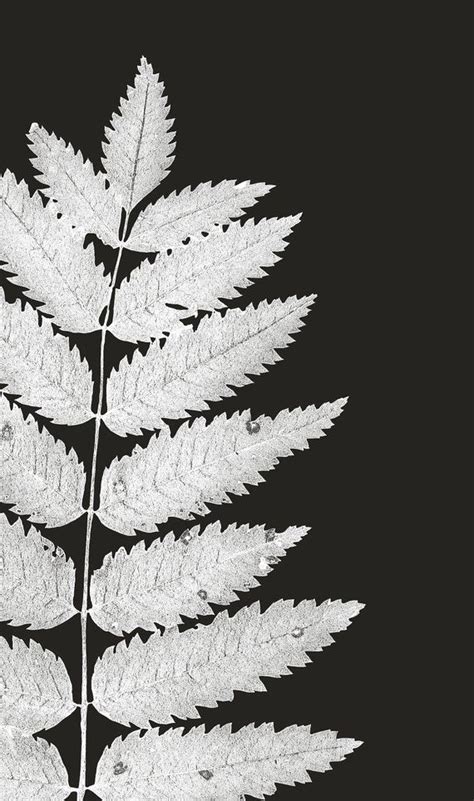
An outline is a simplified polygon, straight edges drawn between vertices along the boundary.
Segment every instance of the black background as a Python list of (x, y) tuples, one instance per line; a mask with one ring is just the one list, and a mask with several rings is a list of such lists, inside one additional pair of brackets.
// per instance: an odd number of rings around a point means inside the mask
[[(34, 119), (70, 141), (98, 164), (102, 131), (143, 53), (163, 75), (177, 125), (177, 157), (163, 192), (212, 179), (235, 178), (269, 182), (277, 186), (254, 210), (257, 217), (305, 212), (282, 262), (241, 301), (316, 292), (319, 296), (310, 321), (279, 365), (212, 411), (252, 408), (255, 414), (350, 396), (349, 405), (328, 436), (267, 475), (266, 483), (207, 518), (275, 525), (310, 524), (314, 530), (245, 601), (261, 598), (265, 605), (279, 598), (358, 598), (368, 605), (347, 632), (309, 666), (279, 680), (266, 680), (267, 694), (237, 694), (234, 702), (203, 713), (205, 721), (310, 723), (317, 729), (332, 728), (366, 742), (355, 754), (310, 784), (279, 788), (274, 799), (337, 801), (469, 801), (473, 796), (469, 775), (468, 608), (466, 547), (473, 534), (462, 508), (468, 489), (466, 450), (471, 402), (466, 384), (473, 365), (462, 351), (469, 341), (466, 283), (472, 267), (460, 240), (471, 210), (465, 196), (470, 160), (462, 150), (470, 131), (469, 13), (467, 4), (324, 2), (312, 4), (180, 4), (172, 10), (163, 4), (93, 4), (89, 7), (41, 4), (41, 14), (6, 12), (1, 51), (2, 105), (0, 165), (33, 182), (24, 135)], [(62, 656), (78, 688), (80, 661), (78, 618), (55, 630), (31, 635)], [(59, 745), (74, 784), (77, 780), (78, 712), (45, 736)], [(90, 711), (90, 761), (95, 763), (105, 743), (125, 730)], [(80, 561), (86, 517), (67, 527), (46, 533)], [(100, 565), (104, 552), (133, 542), (96, 524), (93, 543), (93, 565)], [(47, 425), (75, 446), (88, 463), (93, 426), (64, 430)], [(101, 450), (102, 463), (135, 444), (108, 435)], [(117, 639), (91, 626), (91, 660)], [(91, 355), (98, 341), (91, 334), (86, 349)], [(109, 365), (122, 352), (108, 348)]]

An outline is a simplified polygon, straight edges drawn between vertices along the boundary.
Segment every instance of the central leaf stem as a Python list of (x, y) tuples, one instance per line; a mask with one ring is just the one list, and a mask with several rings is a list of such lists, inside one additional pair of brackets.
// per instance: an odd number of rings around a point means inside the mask
[[(96, 483), (97, 461), (103, 405), (106, 381), (105, 374), (105, 348), (107, 329), (111, 322), (111, 312), (113, 299), (124, 246), (122, 241), (117, 255), (111, 282), (110, 294), (104, 314), (104, 322), (100, 330), (98, 390), (97, 410), (95, 416), (94, 436), (91, 467), (89, 497), (87, 515), (83, 571), (82, 599), (80, 616), (81, 622), (81, 658), (82, 656), (80, 717), (81, 739), (80, 770), (77, 800), (83, 801), (86, 790), (87, 744), (88, 688), (87, 626), (89, 613), (88, 608), (89, 595), (90, 551), (95, 502), (96, 498), (95, 487)], [(128, 221), (128, 214), (123, 227), (125, 232)]]

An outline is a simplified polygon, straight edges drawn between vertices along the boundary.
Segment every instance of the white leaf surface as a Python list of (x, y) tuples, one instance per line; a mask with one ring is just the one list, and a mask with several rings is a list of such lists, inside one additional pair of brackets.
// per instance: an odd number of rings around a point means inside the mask
[(319, 407), (309, 406), (305, 409), (283, 410), (274, 420), (263, 415), (252, 421), (249, 411), (235, 413), (229, 418), (224, 415), (216, 416), (208, 426), (202, 417), (189, 424), (183, 424), (173, 437), (167, 427), (163, 428), (157, 438), (150, 441), (145, 449), (137, 446), (130, 456), (117, 459), (104, 471), (98, 515), (103, 524), (131, 537), (138, 530), (153, 532), (158, 524), (173, 516), (186, 519), (209, 513), (207, 503), (229, 503), (228, 493), (239, 495), (248, 494), (247, 485), (255, 485), (264, 481), (260, 472), (273, 469), (281, 458), (292, 455), (292, 450), (306, 450), (309, 440), (323, 437), (325, 430), (333, 426), (332, 419), (340, 415), (347, 399), (343, 398)]
[(320, 650), (334, 641), (330, 633), (344, 631), (363, 606), (357, 602), (327, 601), (318, 606), (314, 600), (304, 601), (293, 607), (293, 601), (279, 600), (261, 614), (259, 602), (238, 611), (231, 619), (226, 610), (218, 614), (211, 624), (180, 632), (176, 627), (151, 635), (145, 643), (136, 635), (127, 646), (124, 641), (106, 651), (95, 667), (92, 682), (94, 705), (102, 714), (125, 725), (133, 724), (141, 728), (149, 728), (151, 721), (164, 724), (173, 722), (173, 716), (181, 718), (198, 716), (197, 706), (215, 707), (218, 701), (232, 700), (236, 690), (248, 692), (265, 691), (265, 686), (259, 676), (278, 677), (292, 673), (288, 666), (302, 666), (311, 661), (306, 653)]
[(77, 349), (71, 349), (67, 338), (58, 334), (54, 334), (50, 323), (44, 317), (40, 326), (37, 312), (27, 304), (22, 311), (20, 302), (8, 303), (0, 296), (0, 383), (5, 384), (9, 393), (20, 396), (22, 403), (38, 408), (41, 414), (59, 424), (66, 425), (80, 424), (91, 418), (90, 402), (92, 393), (91, 375), (86, 361), (81, 359)]
[(260, 525), (254, 526), (233, 524), (221, 531), (220, 522), (209, 524), (199, 535), (199, 526), (187, 531), (177, 540), (171, 532), (162, 541), (156, 540), (147, 549), (143, 541), (134, 546), (128, 554), (123, 547), (113, 556), (109, 554), (105, 557), (103, 565), (93, 573), (91, 581), (92, 618), (99, 627), (116, 634), (120, 631), (129, 632), (138, 627), (154, 631), (157, 624), (168, 627), (181, 623), (181, 616), (194, 617), (201, 614), (212, 614), (211, 603), (225, 605), (238, 598), (236, 591), (245, 591), (258, 586), (264, 576), (268, 575), (288, 550), (303, 538), (309, 528), (293, 526), (279, 533)]
[(0, 731), (0, 745), (2, 756), (0, 763), (0, 796), (3, 801), (64, 801), (70, 794), (67, 772), (56, 747), (47, 743), (44, 739), (22, 736), (9, 730)]
[(251, 184), (248, 180), (238, 183), (234, 180), (224, 180), (213, 187), (210, 181), (199, 185), (194, 189), (187, 187), (178, 193), (174, 192), (168, 196), (159, 198), (156, 202), (147, 206), (139, 215), (126, 242), (126, 248), (136, 251), (155, 252), (182, 245), (183, 240), (212, 230), (215, 225), (227, 224), (231, 220), (240, 217), (245, 209), (252, 207), (258, 199), (269, 192), (272, 186), (261, 183)]
[(72, 697), (72, 685), (64, 663), (52, 652), (45, 649), (39, 644), (32, 640), (28, 644), (13, 636), (12, 649), (4, 638), (0, 638), (0, 727), (7, 727), (25, 734), (32, 734), (41, 730), (51, 728), (72, 713), (75, 707)]
[(16, 626), (26, 625), (32, 629), (48, 629), (63, 623), (76, 613), (73, 603), (75, 574), (73, 560), (67, 559), (63, 551), (49, 540), (45, 538), (31, 525), (26, 536), (19, 520), (10, 525), (4, 516), (0, 516), (0, 621), (7, 621)]
[(32, 418), (24, 419), (18, 406), (11, 409), (5, 396), (0, 393), (0, 468), (2, 479), (0, 486), (0, 502), (13, 504), (13, 512), (29, 515), (31, 522), (46, 523), (51, 527), (64, 525), (83, 514), (81, 503), (84, 489), (85, 477), (83, 469), (73, 451), (67, 453), (64, 444), (56, 441), (44, 428), (41, 433)]
[(120, 101), (119, 112), (113, 114), (110, 127), (105, 129), (104, 156), (102, 162), (111, 185), (123, 199), (124, 207), (128, 212), (160, 183), (168, 173), (172, 162), (175, 145), (173, 141), (174, 133), (170, 131), (173, 121), (168, 118), (169, 108), (164, 91), (164, 85), (143, 56), (138, 67), (133, 87), (128, 87), (127, 97)]
[[(249, 286), (253, 281), (266, 275), (264, 268), (273, 266), (281, 257), (274, 255), (287, 247), (286, 239), (300, 219), (298, 215), (279, 219), (264, 219), (257, 223), (251, 219), (242, 224), (238, 221), (231, 223), (225, 231), (217, 227), (205, 238), (195, 240), (169, 253), (159, 252), (154, 262), (147, 259), (131, 273), (127, 281), (123, 281), (115, 297), (114, 318), (109, 330), (119, 338), (135, 342), (159, 338), (173, 327), (179, 319), (196, 313), (199, 309), (210, 310), (224, 308), (221, 298), (232, 299), (241, 295), (239, 290)], [(172, 308), (169, 304), (182, 305), (182, 309)]]
[(57, 209), (68, 218), (70, 223), (84, 235), (94, 233), (105, 243), (116, 248), (119, 243), (119, 231), (122, 208), (122, 200), (113, 187), (107, 188), (104, 174), (96, 174), (91, 162), (83, 157), (80, 151), (76, 153), (71, 145), (34, 122), (29, 131), (30, 148), (34, 154), (31, 160), (34, 169), (38, 171), (37, 180), (42, 185), (41, 192), (51, 198)]
[(182, 736), (182, 729), (169, 730), (161, 736), (156, 728), (144, 734), (134, 732), (124, 739), (118, 737), (104, 752), (98, 765), (95, 784), (91, 789), (105, 801), (155, 801), (158, 797), (162, 801), (242, 801), (245, 795), (260, 799), (276, 792), (276, 783), (293, 785), (312, 781), (308, 771), (323, 772), (331, 770), (331, 763), (342, 761), (362, 743), (348, 738), (337, 738), (337, 732), (327, 730), (311, 734), (310, 726), (291, 726), (276, 733), (272, 724), (252, 725), (233, 733), (229, 724), (206, 732), (203, 725)]
[(26, 295), (44, 303), (41, 310), (54, 315), (56, 324), (68, 331), (86, 333), (99, 328), (98, 318), (108, 299), (110, 279), (104, 277), (101, 267), (95, 265), (93, 246), (83, 248), (82, 238), (63, 218), (59, 220), (49, 204), (45, 208), (38, 193), (31, 196), (24, 181), (18, 183), (12, 173), (8, 171), (0, 179), (0, 260), (7, 262), (5, 269), (16, 274), (9, 281), (27, 289)]
[(214, 401), (236, 394), (229, 386), (240, 387), (253, 382), (249, 375), (258, 375), (267, 371), (265, 365), (269, 366), (282, 359), (275, 349), (283, 349), (293, 342), (293, 335), (300, 330), (314, 300), (313, 295), (301, 298), (293, 297), (284, 300), (264, 301), (256, 307), (249, 306), (244, 309), (230, 309), (223, 315), (215, 313), (202, 319), (195, 332), (190, 326), (174, 328), (162, 349), (158, 340), (152, 343), (145, 355), (136, 350), (131, 363), (124, 361), (111, 374), (108, 384), (108, 410), (103, 419), (109, 428), (121, 436), (131, 433), (139, 435), (143, 429), (157, 428), (164, 418), (179, 418), (187, 416), (187, 410), (205, 410), (209, 408), (207, 401)]

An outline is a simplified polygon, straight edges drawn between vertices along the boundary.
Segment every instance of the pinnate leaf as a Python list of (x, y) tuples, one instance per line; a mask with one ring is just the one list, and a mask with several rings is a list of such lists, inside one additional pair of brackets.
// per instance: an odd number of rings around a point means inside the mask
[(276, 732), (272, 724), (263, 724), (259, 726), (247, 726), (232, 734), (230, 724), (205, 732), (204, 726), (193, 729), (183, 736), (182, 729), (174, 729), (160, 735), (158, 729), (153, 729), (140, 736), (141, 732), (133, 732), (124, 740), (119, 737), (104, 751), (98, 766), (95, 785), (91, 788), (105, 801), (128, 801), (133, 798), (145, 800), (159, 798), (163, 801), (243, 801), (244, 794), (261, 799), (276, 792), (276, 783), (294, 786), (297, 782), (304, 783), (311, 781), (308, 771), (324, 772), (331, 769), (331, 763), (344, 760), (362, 742), (346, 738), (337, 738), (337, 732), (331, 731), (311, 732), (309, 726), (292, 726)]
[(133, 86), (128, 88), (126, 99), (121, 99), (118, 113), (113, 114), (110, 127), (105, 129), (104, 156), (102, 162), (111, 185), (123, 199), (124, 207), (128, 212), (161, 182), (168, 173), (173, 159), (171, 155), (175, 147), (174, 133), (170, 131), (173, 121), (168, 118), (169, 108), (164, 91), (164, 85), (145, 58), (142, 57)]
[(146, 354), (136, 352), (131, 364), (124, 362), (111, 374), (108, 385), (108, 410), (103, 420), (117, 435), (140, 434), (143, 428), (157, 428), (164, 418), (181, 418), (187, 416), (187, 410), (205, 410), (209, 408), (207, 400), (214, 401), (236, 394), (230, 386), (238, 387), (251, 383), (250, 374), (257, 375), (266, 372), (266, 366), (281, 360), (276, 350), (284, 348), (294, 341), (292, 337), (302, 326), (302, 319), (307, 315), (314, 300), (314, 296), (300, 298), (292, 297), (285, 300), (264, 301), (256, 307), (228, 310), (222, 317), (218, 312), (204, 318), (195, 331), (189, 326), (180, 326), (173, 330), (162, 349), (158, 341), (151, 345)]
[(59, 220), (50, 203), (45, 208), (38, 192), (31, 196), (24, 181), (18, 183), (11, 172), (7, 171), (0, 179), (0, 260), (7, 262), (6, 269), (15, 275), (8, 280), (27, 289), (25, 294), (45, 304), (40, 310), (54, 315), (57, 325), (68, 331), (86, 333), (97, 329), (99, 316), (108, 299), (110, 279), (104, 277), (102, 269), (95, 264), (93, 246), (83, 248), (83, 237), (73, 230), (64, 217)]
[(122, 207), (122, 200), (114, 189), (106, 187), (104, 174), (96, 174), (91, 162), (83, 157), (79, 150), (76, 154), (72, 145), (33, 122), (29, 132), (30, 147), (34, 154), (31, 160), (33, 166), (38, 172), (37, 179), (40, 184), (42, 193), (51, 199), (59, 212), (65, 215), (74, 226), (84, 235), (94, 232), (104, 243), (114, 247), (118, 246)]
[(239, 221), (231, 223), (226, 230), (216, 226), (205, 238), (193, 240), (188, 244), (169, 253), (164, 251), (157, 254), (155, 261), (144, 260), (139, 268), (132, 271), (127, 281), (123, 281), (115, 298), (114, 316), (110, 329), (116, 337), (135, 342), (159, 338), (172, 329), (180, 318), (189, 317), (201, 309), (210, 310), (224, 308), (221, 298), (232, 299), (241, 295), (239, 290), (248, 286), (255, 280), (266, 275), (264, 268), (273, 266), (280, 258), (277, 254), (287, 247), (286, 239), (300, 219), (298, 215), (293, 217), (264, 219), (256, 223), (252, 218), (243, 224)]
[(32, 629), (48, 629), (63, 623), (76, 613), (73, 603), (75, 570), (72, 560), (67, 559), (63, 551), (49, 540), (45, 538), (31, 525), (25, 536), (21, 522), (17, 520), (11, 526), (3, 515), (0, 519), (0, 621), (10, 621), (14, 626), (26, 625)]
[(0, 501), (12, 505), (16, 514), (27, 514), (32, 522), (46, 523), (50, 526), (62, 526), (84, 513), (81, 504), (84, 489), (85, 475), (76, 455), (71, 451), (67, 453), (64, 444), (56, 441), (46, 430), (40, 431), (31, 416), (25, 420), (19, 408), (15, 407), (11, 409), (5, 396), (0, 393), (0, 469), (2, 473), (2, 479), (0, 487)]
[(201, 417), (189, 425), (184, 423), (173, 437), (167, 427), (162, 429), (157, 439), (151, 440), (145, 450), (138, 445), (130, 455), (114, 461), (104, 472), (98, 516), (104, 524), (124, 534), (133, 536), (136, 529), (153, 532), (158, 524), (173, 516), (188, 519), (208, 512), (207, 503), (229, 503), (228, 493), (239, 495), (248, 494), (247, 485), (256, 485), (263, 481), (261, 472), (273, 469), (281, 458), (292, 455), (292, 450), (306, 450), (309, 440), (319, 438), (333, 425), (332, 419), (340, 415), (347, 399), (343, 398), (317, 408), (311, 405), (305, 409), (284, 410), (273, 420), (265, 415), (252, 420), (249, 411), (237, 412), (229, 418), (224, 415), (216, 416), (208, 426)]
[(175, 627), (152, 635), (145, 643), (137, 636), (127, 645), (123, 641), (106, 651), (95, 667), (92, 682), (94, 705), (99, 712), (125, 725), (131, 723), (143, 728), (150, 727), (150, 721), (165, 724), (173, 721), (173, 716), (183, 718), (197, 716), (197, 706), (216, 706), (217, 701), (232, 700), (235, 690), (250, 692), (266, 690), (260, 676), (278, 677), (290, 673), (289, 666), (303, 666), (310, 661), (308, 651), (318, 651), (334, 642), (330, 632), (344, 631), (363, 606), (357, 602), (327, 601), (318, 606), (314, 600), (302, 601), (295, 607), (292, 601), (279, 600), (262, 613), (258, 602), (240, 610), (230, 619), (226, 611), (219, 613), (211, 624), (182, 632)]
[(200, 184), (194, 189), (187, 187), (178, 193), (174, 192), (168, 196), (159, 198), (155, 203), (149, 205), (140, 213), (126, 242), (126, 246), (129, 250), (155, 252), (180, 246), (187, 238), (211, 231), (215, 225), (227, 224), (231, 220), (240, 217), (245, 209), (253, 206), (258, 198), (266, 194), (272, 187), (263, 183), (250, 184), (247, 180), (239, 183), (233, 180), (224, 180), (214, 186), (209, 182)]
[(19, 301), (11, 304), (0, 298), (0, 383), (6, 384), (7, 391), (20, 397), (23, 403), (38, 408), (42, 415), (56, 423), (64, 425), (80, 424), (91, 418), (90, 401), (92, 390), (91, 374), (86, 362), (82, 360), (77, 350), (70, 348), (67, 338), (59, 334), (54, 335), (51, 324), (44, 318), (40, 327), (37, 312), (27, 304), (22, 311)]
[(72, 697), (72, 688), (69, 676), (62, 660), (49, 650), (43, 649), (41, 645), (32, 640), (27, 644), (14, 636), (11, 649), (4, 637), (0, 639), (0, 727), (6, 727), (28, 735), (54, 726), (74, 711), (75, 707)]
[(29, 737), (5, 729), (0, 731), (0, 745), (2, 756), (0, 763), (0, 796), (3, 801), (65, 801), (70, 794), (67, 772), (56, 747), (47, 743), (44, 739)]
[(128, 554), (123, 547), (113, 556), (108, 553), (102, 566), (94, 572), (91, 581), (91, 615), (97, 625), (116, 634), (121, 630), (129, 632), (138, 627), (154, 631), (157, 624), (168, 627), (181, 623), (181, 616), (193, 617), (212, 613), (210, 603), (224, 605), (238, 598), (236, 591), (245, 591), (258, 585), (280, 560), (309, 530), (305, 527), (293, 526), (279, 533), (261, 526), (232, 525), (223, 530), (219, 522), (208, 525), (199, 535), (199, 527), (187, 530), (177, 540), (171, 532), (162, 541), (156, 540), (147, 549), (143, 541), (134, 546)]

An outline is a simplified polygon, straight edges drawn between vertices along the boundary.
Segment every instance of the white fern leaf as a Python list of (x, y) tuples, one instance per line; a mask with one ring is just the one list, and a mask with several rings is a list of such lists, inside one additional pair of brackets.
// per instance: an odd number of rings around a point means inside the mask
[(332, 419), (340, 415), (347, 399), (343, 398), (317, 408), (311, 405), (305, 409), (284, 410), (273, 420), (265, 415), (251, 421), (250, 411), (237, 412), (228, 419), (225, 415), (217, 416), (207, 427), (203, 418), (181, 426), (173, 438), (165, 426), (158, 437), (150, 442), (145, 450), (138, 445), (130, 456), (114, 460), (103, 476), (100, 507), (97, 513), (103, 524), (124, 534), (133, 536), (136, 529), (153, 532), (158, 524), (173, 516), (190, 519), (194, 516), (209, 513), (207, 503), (229, 503), (228, 493), (239, 495), (248, 494), (246, 484), (255, 485), (264, 481), (260, 473), (274, 468), (281, 458), (292, 455), (292, 451), (307, 449), (309, 440), (324, 436), (324, 432), (333, 425)]
[(34, 527), (30, 527), (26, 535), (19, 519), (10, 525), (3, 515), (0, 519), (0, 621), (7, 621), (16, 626), (26, 625), (32, 629), (47, 629), (57, 626), (72, 617), (76, 612), (73, 602), (75, 574), (73, 562), (67, 558), (62, 550), (40, 534)]
[(27, 514), (32, 522), (45, 522), (50, 526), (59, 526), (64, 525), (82, 514), (83, 510), (81, 504), (85, 480), (84, 471), (73, 451), (67, 453), (64, 444), (56, 441), (46, 430), (40, 431), (32, 418), (24, 419), (18, 406), (11, 409), (6, 398), (0, 394), (0, 469), (2, 473), (2, 480), (0, 486), (0, 501), (12, 505), (16, 514)]
[(276, 733), (272, 724), (252, 725), (244, 727), (233, 733), (228, 724), (205, 733), (204, 725), (193, 729), (183, 736), (182, 729), (169, 730), (161, 735), (154, 729), (145, 733), (133, 732), (123, 740), (120, 736), (103, 753), (97, 769), (96, 781), (91, 789), (104, 801), (127, 801), (131, 799), (173, 801), (243, 801), (244, 795), (259, 799), (276, 792), (276, 783), (290, 785), (312, 781), (308, 771), (325, 772), (331, 769), (331, 763), (341, 761), (363, 743), (349, 738), (337, 738), (337, 732), (327, 730), (312, 734), (309, 726), (291, 726)]
[(17, 183), (14, 175), (8, 171), (0, 178), (0, 259), (8, 263), (6, 269), (16, 274), (9, 281), (24, 287), (28, 290), (26, 294), (45, 304), (43, 311), (53, 314), (58, 325), (68, 331), (86, 333), (98, 328), (98, 318), (108, 299), (110, 279), (104, 277), (102, 269), (96, 266), (92, 245), (84, 250), (82, 239), (63, 218), (59, 219), (48, 204), (45, 209), (38, 193), (31, 197), (24, 181)]
[(164, 85), (146, 59), (142, 57), (133, 87), (128, 87), (127, 98), (120, 101), (119, 113), (113, 113), (110, 127), (105, 130), (106, 141), (103, 145), (104, 156), (102, 162), (111, 185), (123, 199), (124, 206), (128, 213), (167, 176), (173, 158), (172, 154), (175, 148), (174, 133), (170, 131), (174, 120), (168, 118), (169, 108), (164, 91)]
[(209, 182), (200, 184), (194, 189), (187, 187), (179, 193), (174, 192), (168, 196), (159, 198), (155, 203), (149, 205), (140, 213), (125, 246), (134, 251), (156, 252), (179, 246), (189, 237), (199, 235), (204, 232), (210, 232), (215, 225), (222, 225), (241, 216), (244, 210), (253, 206), (258, 198), (268, 193), (273, 186), (262, 183), (251, 184), (248, 180), (238, 183), (234, 180), (224, 180), (214, 186)]
[(118, 247), (122, 207), (122, 200), (113, 187), (107, 188), (104, 174), (96, 174), (92, 163), (79, 152), (75, 153), (72, 145), (33, 122), (27, 135), (31, 143), (30, 148), (34, 154), (31, 160), (34, 169), (38, 171), (37, 180), (42, 185), (41, 192), (51, 199), (58, 210), (68, 218), (70, 223), (84, 235), (94, 233), (105, 243), (113, 247)]
[(44, 317), (39, 327), (38, 313), (28, 305), (22, 310), (19, 301), (11, 304), (0, 298), (0, 383), (5, 384), (9, 393), (20, 396), (22, 403), (38, 408), (42, 415), (58, 424), (69, 425), (81, 424), (91, 418), (90, 401), (92, 390), (91, 374), (86, 362), (82, 360), (76, 349), (71, 350), (66, 337), (54, 334), (50, 324)]
[(105, 557), (103, 565), (93, 573), (91, 581), (92, 618), (98, 626), (115, 634), (121, 631), (129, 632), (138, 627), (154, 631), (157, 624), (168, 627), (181, 623), (181, 616), (193, 617), (212, 613), (211, 603), (225, 605), (238, 598), (236, 591), (245, 591), (258, 586), (263, 577), (269, 574), (285, 553), (305, 536), (309, 528), (293, 526), (278, 533), (261, 525), (255, 526), (233, 524), (222, 531), (220, 523), (216, 522), (206, 527), (200, 535), (198, 526), (184, 532), (178, 541), (171, 532), (161, 541), (155, 540), (147, 550), (143, 541), (134, 546), (128, 554), (123, 547), (113, 556), (109, 554)]
[(11, 649), (3, 636), (0, 640), (0, 727), (8, 727), (26, 734), (32, 734), (41, 730), (51, 728), (73, 712), (75, 707), (72, 697), (72, 685), (64, 663), (52, 652), (43, 648), (39, 643), (31, 640), (28, 645), (19, 638), (13, 637)]
[(238, 611), (231, 619), (226, 610), (218, 614), (211, 624), (182, 632), (175, 627), (153, 635), (144, 643), (137, 635), (128, 645), (123, 641), (106, 651), (95, 667), (92, 682), (94, 704), (97, 710), (106, 716), (125, 725), (134, 724), (141, 728), (149, 728), (151, 720), (163, 724), (174, 722), (172, 716), (183, 718), (197, 716), (197, 706), (215, 707), (218, 701), (232, 700), (235, 690), (248, 692), (265, 691), (265, 686), (259, 676), (275, 677), (290, 674), (289, 666), (302, 666), (311, 661), (306, 653), (320, 650), (334, 641), (330, 633), (344, 631), (363, 606), (357, 602), (327, 601), (318, 606), (314, 600), (304, 601), (293, 607), (293, 601), (279, 600), (261, 614), (259, 602)]
[(72, 792), (68, 786), (68, 775), (57, 748), (40, 738), (26, 737), (8, 730), (0, 731), (0, 745), (2, 757), (0, 761), (0, 796), (3, 801), (65, 801)]
[(140, 434), (142, 429), (158, 428), (164, 418), (181, 418), (186, 416), (188, 410), (205, 410), (209, 408), (207, 400), (214, 401), (236, 394), (229, 386), (240, 387), (252, 382), (250, 374), (256, 376), (265, 372), (267, 367), (282, 359), (275, 349), (283, 349), (293, 342), (292, 335), (300, 330), (316, 295), (301, 298), (293, 297), (284, 300), (264, 301), (257, 306), (228, 310), (222, 317), (218, 312), (204, 318), (195, 331), (190, 327), (180, 326), (172, 331), (163, 349), (158, 341), (152, 344), (145, 355), (137, 350), (131, 363), (124, 362), (111, 374), (108, 384), (108, 410), (103, 419), (109, 428), (119, 435)]
[[(140, 267), (132, 271), (128, 280), (122, 283), (115, 299), (113, 321), (109, 330), (118, 337), (135, 342), (158, 338), (173, 327), (179, 319), (196, 313), (199, 309), (210, 310), (224, 308), (221, 298), (231, 299), (240, 296), (239, 288), (246, 288), (254, 280), (266, 275), (264, 268), (272, 266), (281, 258), (275, 254), (284, 250), (288, 244), (285, 240), (299, 221), (301, 215), (279, 219), (264, 219), (257, 223), (252, 218), (242, 225), (239, 220), (230, 224), (226, 231), (215, 227), (206, 238), (191, 241), (188, 245), (168, 253), (164, 252), (158, 253), (155, 262), (145, 259)], [(174, 309), (170, 304), (183, 307)]]

